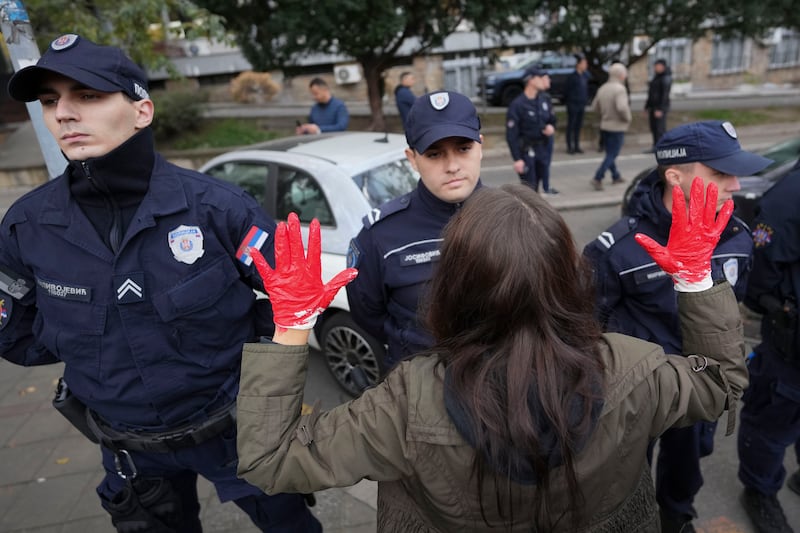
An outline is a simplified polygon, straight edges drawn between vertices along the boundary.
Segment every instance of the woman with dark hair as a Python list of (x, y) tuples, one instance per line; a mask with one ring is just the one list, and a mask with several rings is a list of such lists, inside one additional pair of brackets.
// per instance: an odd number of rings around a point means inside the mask
[(688, 217), (679, 191), (669, 242), (663, 246), (642, 235), (636, 238), (676, 284), (686, 357), (666, 355), (659, 346), (619, 334), (602, 334), (593, 317), (592, 279), (564, 221), (536, 192), (521, 184), (477, 190), (444, 230), (441, 256), (430, 290), (430, 307), (425, 312), (437, 343), (426, 355), (401, 362), (380, 384), (334, 410), (300, 416), (311, 326), (338, 289), (357, 274), (350, 268), (323, 285), (320, 276), (318, 223), (310, 226), (308, 255), (304, 255), (297, 217), (279, 226), (275, 238), (275, 271), (253, 253), (274, 308), (276, 332), (272, 342), (245, 345), (237, 413), (239, 475), (268, 492), (310, 492), (328, 487), (351, 485), (364, 478), (378, 480), (378, 530), (383, 531), (659, 531), (658, 511), (646, 456), (648, 443), (670, 426), (715, 419), (729, 408), (729, 432), (733, 430), (734, 406), (747, 382), (744, 344), (737, 302), (727, 281), (714, 286), (710, 277), (710, 255), (733, 209), (730, 201), (716, 216), (716, 188), (711, 184), (704, 204), (702, 181), (694, 184)]

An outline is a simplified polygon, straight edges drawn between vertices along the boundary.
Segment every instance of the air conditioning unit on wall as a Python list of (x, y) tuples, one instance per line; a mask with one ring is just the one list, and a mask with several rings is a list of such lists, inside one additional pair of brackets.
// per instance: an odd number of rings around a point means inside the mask
[(632, 54), (638, 56), (643, 54), (646, 49), (650, 46), (651, 42), (650, 38), (645, 36), (639, 36), (633, 38), (631, 50)]
[(359, 82), (362, 78), (359, 64), (348, 64), (346, 65), (339, 65), (334, 67), (334, 76), (337, 84), (351, 84)]

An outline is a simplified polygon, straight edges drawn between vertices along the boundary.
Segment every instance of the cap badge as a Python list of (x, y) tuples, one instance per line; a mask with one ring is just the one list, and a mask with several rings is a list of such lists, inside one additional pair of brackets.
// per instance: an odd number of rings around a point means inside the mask
[(737, 135), (736, 131), (734, 127), (730, 122), (727, 121), (722, 123), (722, 127), (731, 138), (736, 139), (737, 139)]
[(449, 93), (443, 92), (431, 94), (429, 98), (431, 104), (433, 108), (437, 110), (441, 110), (445, 108), (449, 103)]
[(65, 34), (52, 41), (50, 46), (53, 51), (59, 51), (67, 49), (71, 47), (77, 43), (79, 36), (75, 34)]

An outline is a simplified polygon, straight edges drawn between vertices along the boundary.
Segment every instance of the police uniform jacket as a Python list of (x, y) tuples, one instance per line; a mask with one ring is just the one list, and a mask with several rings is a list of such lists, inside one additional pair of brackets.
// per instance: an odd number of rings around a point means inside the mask
[(514, 161), (521, 160), (523, 153), (533, 145), (547, 143), (549, 138), (542, 133), (543, 129), (549, 124), (556, 126), (556, 118), (552, 104), (550, 95), (543, 91), (539, 91), (536, 97), (532, 99), (527, 97), (524, 92), (512, 101), (507, 110), (506, 139)]
[[(418, 357), (402, 362), (384, 381), (358, 398), (329, 411), (300, 417), (308, 355), (307, 347), (269, 344), (245, 344), (242, 377), (237, 404), (239, 476), (269, 493), (316, 491), (327, 487), (351, 485), (366, 477), (378, 481), (378, 530), (383, 532), (570, 531), (570, 516), (562, 517), (554, 527), (533, 523), (532, 505), (514, 505), (514, 527), (503, 527), (497, 506), (493, 472), (485, 471), (481, 508), (472, 465), (475, 451), (464, 439), (445, 409), (444, 364), (438, 356)], [(581, 531), (661, 531), (647, 456), (648, 444), (670, 426), (716, 419), (728, 405), (733, 407), (746, 384), (745, 351), (738, 305), (728, 283), (723, 282), (704, 292), (679, 294), (677, 298), (684, 336), (684, 354), (697, 354), (708, 358), (705, 369), (693, 372), (691, 358), (666, 355), (658, 345), (619, 334), (603, 335), (601, 352), (606, 375), (602, 410), (584, 449), (575, 459), (578, 482), (586, 501), (577, 511)], [(550, 478), (552, 517), (560, 517), (568, 501), (562, 466), (556, 466)], [(524, 483), (508, 482), (518, 502), (531, 502), (537, 489), (536, 479), (526, 479)], [(483, 522), (482, 510), (494, 529)]]
[[(754, 243), (753, 270), (748, 283), (745, 302), (748, 307), (763, 315), (761, 325), (761, 342), (754, 350), (759, 354), (774, 358), (779, 365), (781, 360), (787, 363), (783, 377), (800, 384), (800, 332), (797, 321), (797, 308), (800, 301), (800, 215), (796, 205), (800, 197), (800, 163), (794, 169), (771, 188), (761, 199), (752, 235)], [(794, 312), (784, 313), (783, 308), (794, 308)]]
[[(681, 353), (681, 336), (677, 313), (677, 302), (672, 280), (634, 239), (636, 233), (646, 234), (664, 246), (667, 242), (672, 219), (662, 200), (664, 185), (657, 172), (653, 171), (640, 184), (634, 194), (630, 216), (624, 217), (586, 246), (584, 252), (593, 265), (597, 287), (597, 307), (598, 317), (606, 330), (624, 333), (659, 344), (669, 353)], [(743, 297), (751, 264), (752, 241), (747, 226), (736, 217), (732, 217), (712, 255), (712, 277), (714, 281), (729, 280), (739, 300)]]
[[(237, 391), (242, 343), (254, 338), (254, 287), (261, 286), (254, 268), (237, 259), (237, 250), (254, 225), (264, 230), (263, 254), (272, 262), (272, 235), (275, 224), (248, 195), (235, 186), (171, 164), (154, 152), (150, 130), (144, 129), (105, 157), (72, 163), (64, 174), (21, 197), (7, 212), (0, 228), (0, 269), (20, 281), (3, 297), (7, 316), (0, 330), (0, 355), (14, 363), (28, 365), (65, 362), (64, 377), (73, 393), (108, 422), (121, 429), (144, 428), (155, 431), (206, 418), (207, 412), (233, 402)], [(92, 184), (113, 192), (128, 183), (127, 193), (116, 199), (118, 210), (112, 209), (111, 196), (95, 195), (80, 206), (72, 192)], [(109, 237), (96, 230), (93, 224), (106, 228), (106, 221), (118, 251), (108, 246)], [(21, 295), (20, 285), (30, 289)]]
[(581, 73), (576, 70), (567, 76), (564, 92), (564, 102), (568, 107), (577, 108), (585, 107), (589, 99), (588, 88), (588, 83), (591, 76), (587, 70)]
[(348, 266), (359, 268), (359, 276), (346, 287), (352, 318), (369, 333), (381, 342), (388, 344), (387, 363), (392, 364), (404, 357), (417, 353), (429, 347), (434, 341), (419, 320), (418, 309), (426, 285), (432, 276), (433, 265), (439, 259), (442, 229), (461, 205), (442, 201), (430, 192), (420, 180), (416, 189), (383, 205), (363, 218), (363, 229), (351, 242), (348, 254)]
[(655, 75), (648, 85), (648, 94), (645, 106), (645, 110), (667, 112), (670, 108), (670, 94), (672, 81), (670, 68), (666, 67), (664, 72)]

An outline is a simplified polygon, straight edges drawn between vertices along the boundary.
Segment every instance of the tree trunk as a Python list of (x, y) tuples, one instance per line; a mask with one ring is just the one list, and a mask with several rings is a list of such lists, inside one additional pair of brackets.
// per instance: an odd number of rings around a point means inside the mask
[(367, 88), (368, 100), (371, 113), (371, 120), (369, 126), (370, 131), (386, 131), (386, 120), (383, 112), (381, 86), (382, 88), (382, 69), (376, 64), (366, 61), (362, 61)]

